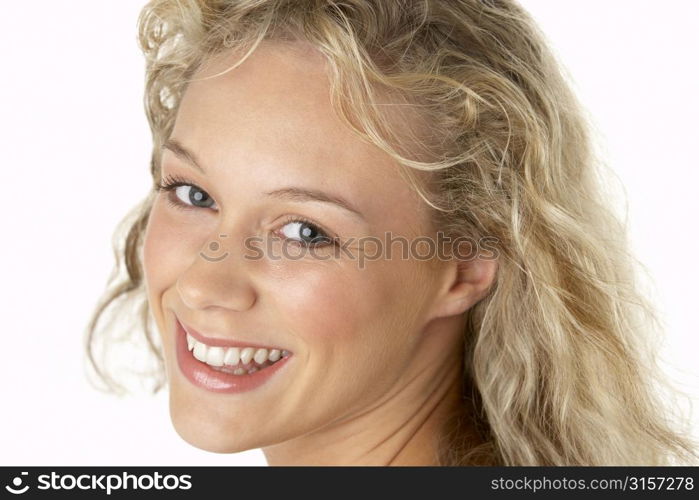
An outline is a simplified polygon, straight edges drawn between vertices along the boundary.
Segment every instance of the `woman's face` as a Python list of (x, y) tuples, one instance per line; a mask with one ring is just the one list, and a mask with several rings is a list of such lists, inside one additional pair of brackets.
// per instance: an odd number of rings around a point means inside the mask
[[(161, 335), (169, 385), (171, 418), (178, 433), (192, 445), (215, 452), (233, 452), (277, 444), (355, 419), (416, 386), (415, 378), (429, 377), (431, 368), (439, 363), (440, 350), (424, 349), (423, 330), (429, 319), (429, 298), (438, 286), (433, 264), (413, 257), (403, 260), (400, 245), (394, 246), (391, 258), (385, 255), (369, 260), (378, 250), (375, 244), (358, 245), (357, 239), (372, 236), (383, 239), (386, 232), (409, 239), (428, 234), (428, 216), (423, 203), (400, 177), (397, 165), (381, 150), (360, 140), (333, 115), (323, 57), (314, 52), (302, 53), (263, 43), (243, 65), (217, 78), (191, 83), (182, 99), (171, 140), (188, 151), (201, 170), (173, 145), (163, 149), (161, 182), (175, 179), (182, 184), (172, 191), (161, 191), (155, 199), (145, 237), (144, 258), (149, 304)], [(332, 202), (314, 199), (293, 188), (344, 198), (357, 212)], [(194, 77), (217, 74), (235, 61), (231, 52)], [(337, 237), (337, 246), (331, 243), (303, 253), (303, 243), (322, 241), (322, 236)], [(178, 323), (204, 343), (188, 346)], [(236, 359), (240, 356), (259, 356), (246, 364)], [(344, 251), (338, 248), (350, 238), (356, 239)]]

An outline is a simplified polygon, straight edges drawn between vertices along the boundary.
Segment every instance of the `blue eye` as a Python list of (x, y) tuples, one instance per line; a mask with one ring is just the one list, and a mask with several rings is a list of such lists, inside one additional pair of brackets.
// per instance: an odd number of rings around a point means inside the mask
[[(156, 190), (168, 192), (168, 202), (175, 207), (181, 209), (214, 208), (214, 201), (205, 191), (186, 179), (174, 176), (167, 176), (163, 182), (156, 184)], [(281, 233), (286, 238), (300, 245), (308, 247), (321, 247), (337, 244), (337, 238), (331, 236), (317, 224), (303, 217), (289, 216), (282, 227)]]
[[(300, 217), (290, 216), (282, 227), (281, 231), (284, 236), (299, 243), (304, 246), (322, 247), (328, 245), (335, 244), (334, 238), (331, 237), (316, 224), (307, 219)], [(292, 229), (284, 231), (284, 229), (288, 227)]]
[(201, 208), (211, 208), (213, 204), (213, 201), (207, 193), (194, 185), (180, 185), (176, 186), (173, 186), (172, 190), (176, 198), (188, 206), (193, 206)]
[(160, 191), (165, 191), (169, 193), (168, 201), (175, 206), (179, 208), (212, 208), (214, 203), (212, 198), (203, 190), (194, 184), (184, 179), (168, 176), (163, 183), (157, 184), (156, 188)]

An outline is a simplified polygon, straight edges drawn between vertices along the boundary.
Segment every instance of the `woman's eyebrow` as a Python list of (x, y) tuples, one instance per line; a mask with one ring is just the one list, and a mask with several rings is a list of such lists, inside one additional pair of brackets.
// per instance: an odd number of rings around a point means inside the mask
[(206, 172), (197, 160), (195, 155), (175, 139), (169, 137), (162, 146), (162, 150), (168, 149), (172, 152), (181, 160), (197, 169), (206, 176)]
[[(363, 214), (348, 201), (341, 196), (332, 194), (319, 190), (292, 186), (278, 189), (264, 193), (269, 196), (296, 201), (314, 201), (334, 204), (352, 213), (354, 216), (364, 220)], [(163, 150), (167, 149), (174, 153), (177, 157), (189, 165), (194, 167), (199, 170), (204, 174), (206, 173), (202, 166), (197, 160), (195, 155), (175, 139), (169, 138), (164, 143), (162, 147)]]
[(297, 187), (286, 187), (263, 193), (270, 196), (297, 201), (315, 201), (334, 204), (354, 214), (354, 216), (364, 220), (363, 214), (350, 203), (339, 195), (330, 194), (320, 190)]

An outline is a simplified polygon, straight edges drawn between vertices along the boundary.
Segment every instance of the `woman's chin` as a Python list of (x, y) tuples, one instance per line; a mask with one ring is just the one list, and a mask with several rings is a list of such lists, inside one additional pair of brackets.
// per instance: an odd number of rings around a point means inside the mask
[[(202, 407), (193, 410), (191, 404), (178, 404), (171, 399), (170, 412), (170, 419), (177, 434), (187, 443), (197, 448), (214, 453), (236, 453), (256, 448), (260, 445), (259, 427), (250, 423), (246, 424), (245, 415), (229, 415), (225, 416), (216, 411), (208, 412)], [(258, 429), (256, 433), (250, 432), (253, 428)]]
[(212, 426), (202, 422), (182, 421), (171, 414), (171, 421), (176, 432), (185, 442), (197, 448), (208, 452), (225, 454), (236, 453), (259, 447), (256, 443), (257, 440), (252, 440), (250, 436), (246, 436), (245, 433), (232, 433), (229, 428), (227, 432), (219, 431)]

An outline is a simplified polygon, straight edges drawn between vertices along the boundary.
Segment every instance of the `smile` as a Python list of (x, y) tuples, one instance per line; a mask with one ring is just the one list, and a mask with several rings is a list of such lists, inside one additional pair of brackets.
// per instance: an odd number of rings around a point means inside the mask
[(226, 345), (224, 341), (217, 339), (210, 339), (206, 341), (197, 332), (187, 330), (177, 319), (176, 324), (176, 341), (177, 361), (181, 372), (192, 384), (212, 392), (234, 393), (252, 390), (265, 383), (284, 366), (292, 355), (290, 351), (278, 348), (247, 345)]
[(284, 357), (289, 357), (289, 352), (285, 350), (248, 347), (228, 347), (210, 346), (197, 340), (187, 332), (186, 336), (188, 349), (196, 359), (220, 371), (237, 375), (251, 374), (272, 365)]

